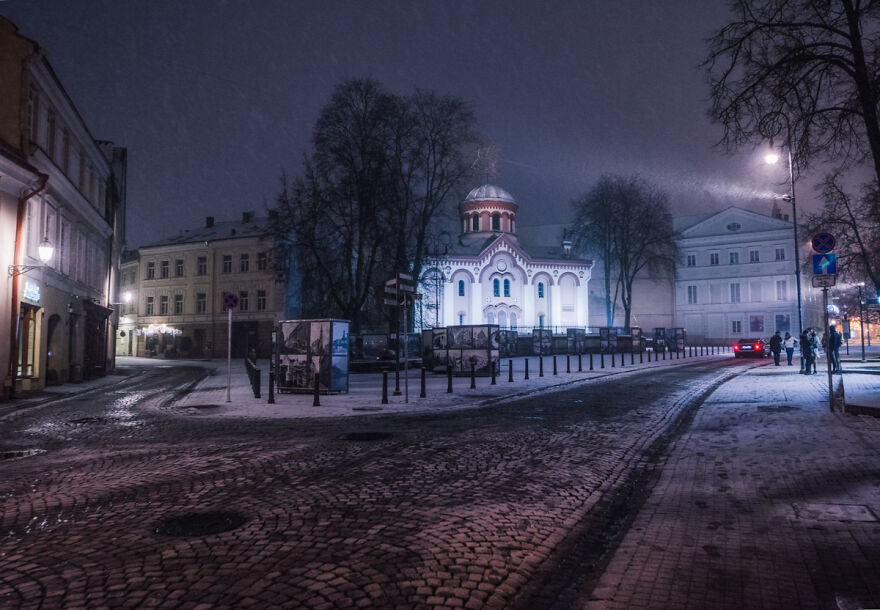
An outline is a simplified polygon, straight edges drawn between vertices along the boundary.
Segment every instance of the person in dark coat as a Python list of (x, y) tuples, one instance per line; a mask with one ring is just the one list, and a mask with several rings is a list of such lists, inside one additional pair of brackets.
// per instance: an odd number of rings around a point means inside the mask
[(807, 375), (811, 373), (812, 354), (812, 350), (810, 342), (810, 338), (806, 329), (801, 333), (799, 341), (801, 352), (801, 356), (802, 368), (800, 372)]
[(780, 331), (777, 330), (771, 338), (769, 343), (770, 349), (773, 355), (775, 365), (778, 366), (780, 365), (780, 357), (782, 345), (782, 339), (780, 335)]
[(842, 344), (842, 336), (836, 329), (836, 325), (831, 325), (830, 329), (828, 350), (832, 365), (832, 373), (842, 373), (839, 350)]

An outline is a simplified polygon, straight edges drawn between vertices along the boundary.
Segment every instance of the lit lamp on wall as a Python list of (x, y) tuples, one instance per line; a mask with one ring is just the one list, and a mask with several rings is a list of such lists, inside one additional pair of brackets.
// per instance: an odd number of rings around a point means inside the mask
[[(45, 236), (38, 246), (38, 255), (41, 261), (45, 264), (52, 260), (54, 252), (54, 247), (51, 241)], [(38, 265), (8, 265), (8, 274), (10, 278), (41, 267)]]

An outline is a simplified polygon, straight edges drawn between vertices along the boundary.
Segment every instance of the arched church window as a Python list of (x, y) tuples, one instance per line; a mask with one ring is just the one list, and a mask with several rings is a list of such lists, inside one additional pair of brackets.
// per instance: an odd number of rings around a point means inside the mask
[(492, 225), (492, 230), (495, 231), (500, 231), (501, 218), (500, 214), (493, 214), (491, 219)]
[(544, 328), (545, 315), (544, 314), (541, 314), (538, 316), (539, 320), (539, 328)]
[(503, 291), (504, 297), (510, 297), (510, 281), (509, 279), (505, 279), (503, 283)]
[(473, 217), (472, 215), (472, 230), (475, 231), (479, 231), (479, 217), (478, 215), (474, 215)]
[(511, 313), (510, 316), (510, 327), (515, 330), (517, 327), (517, 317), (515, 313)]
[(543, 282), (539, 282), (538, 285), (538, 298), (543, 298), (545, 297), (544, 290), (544, 286)]
[(464, 280), (459, 280), (458, 285), (458, 292), (459, 296), (465, 296), (465, 284)]
[(494, 324), (494, 313), (490, 312), (487, 315), (487, 323), (490, 324)]
[(500, 285), (499, 278), (498, 280), (497, 278), (493, 280), (493, 296), (495, 297), (499, 297), (500, 295)]
[(500, 311), (498, 314), (498, 323), (501, 328), (506, 328), (507, 326), (507, 315), (505, 311)]

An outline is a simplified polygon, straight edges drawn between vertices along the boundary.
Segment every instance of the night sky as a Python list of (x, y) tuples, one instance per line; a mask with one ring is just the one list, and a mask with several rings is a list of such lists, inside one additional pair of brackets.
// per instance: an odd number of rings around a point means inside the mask
[[(768, 169), (752, 149), (731, 156), (714, 147), (721, 130), (706, 118), (709, 90), (705, 73), (699, 66), (706, 54), (706, 39), (728, 20), (723, 0), (568, 2), (507, 1), (355, 2), (264, 0), (0, 0), (0, 12), (46, 49), (51, 63), (96, 138), (111, 140), (129, 149), (128, 240), (130, 248), (202, 223), (206, 215), (232, 219), (245, 210), (263, 211), (276, 198), (281, 171), (298, 174), (319, 112), (336, 84), (349, 77), (374, 77), (394, 92), (407, 93), (417, 87), (460, 96), (473, 104), (483, 136), (500, 148), (501, 170), (491, 181), (509, 191), (520, 203), (519, 225), (569, 221), (571, 199), (588, 190), (602, 173), (639, 173), (667, 190), (676, 214), (714, 212), (734, 204), (769, 213), (772, 193), (786, 193), (787, 168)], [(816, 208), (812, 186), (822, 175), (805, 173), (798, 185), (799, 207)]]

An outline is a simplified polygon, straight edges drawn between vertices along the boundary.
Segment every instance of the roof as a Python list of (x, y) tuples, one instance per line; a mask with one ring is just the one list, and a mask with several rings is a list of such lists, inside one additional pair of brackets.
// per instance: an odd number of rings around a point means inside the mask
[[(564, 252), (560, 237), (556, 244), (524, 244), (514, 235), (507, 233), (500, 233), (491, 236), (486, 239), (467, 244), (455, 243), (450, 247), (447, 256), (454, 257), (458, 256), (477, 257), (499, 239), (506, 239), (512, 242), (514, 246), (526, 254), (532, 259), (560, 261), (578, 263), (593, 263), (590, 259), (580, 257), (577, 252), (573, 252), (573, 256), (569, 257), (564, 256)], [(555, 225), (547, 225), (551, 227)]]
[(205, 226), (189, 229), (184, 229), (174, 236), (141, 246), (142, 249), (146, 248), (193, 243), (267, 236), (273, 232), (268, 218), (254, 218), (246, 222), (241, 220), (216, 222), (210, 227)]
[(463, 202), (476, 201), (500, 201), (516, 203), (512, 196), (505, 190), (495, 185), (485, 184), (470, 191)]

